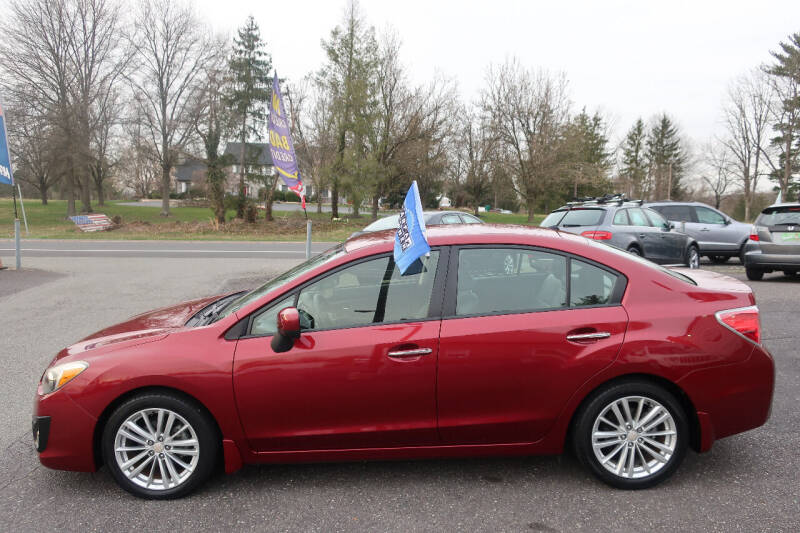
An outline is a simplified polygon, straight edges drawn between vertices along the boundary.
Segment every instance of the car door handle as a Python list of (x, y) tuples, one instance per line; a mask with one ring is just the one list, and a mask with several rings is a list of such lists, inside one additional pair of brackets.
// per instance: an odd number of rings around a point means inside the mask
[(388, 357), (397, 358), (415, 357), (430, 354), (433, 350), (429, 348), (418, 348), (416, 349), (401, 350), (391, 351), (388, 352)]
[(578, 341), (576, 342), (591, 340), (596, 340), (610, 337), (612, 335), (608, 332), (596, 332), (592, 333), (575, 334), (567, 335), (566, 339), (570, 341)]

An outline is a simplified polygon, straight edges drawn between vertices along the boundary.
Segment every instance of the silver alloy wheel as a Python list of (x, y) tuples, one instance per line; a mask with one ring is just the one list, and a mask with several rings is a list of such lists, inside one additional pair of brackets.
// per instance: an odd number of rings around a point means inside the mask
[(629, 479), (640, 479), (654, 475), (667, 465), (675, 452), (678, 437), (676, 423), (669, 411), (662, 405), (653, 399), (641, 396), (629, 396), (615, 400), (603, 409), (593, 424), (591, 442), (595, 456), (603, 468), (615, 475)]
[(694, 269), (699, 268), (700, 258), (698, 250), (693, 246), (689, 250), (689, 268)]
[(185, 482), (193, 473), (199, 460), (200, 448), (197, 434), (187, 420), (174, 411), (158, 408), (147, 408), (134, 413), (125, 420), (117, 430), (114, 441), (115, 459), (120, 470), (131, 482), (145, 489), (161, 491), (174, 488)]

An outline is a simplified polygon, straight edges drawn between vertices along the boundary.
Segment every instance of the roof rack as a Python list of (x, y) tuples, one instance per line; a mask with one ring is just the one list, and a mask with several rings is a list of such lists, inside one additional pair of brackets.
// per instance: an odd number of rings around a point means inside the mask
[(569, 207), (586, 204), (587, 203), (594, 203), (600, 205), (612, 203), (617, 203), (617, 205), (621, 205), (626, 202), (637, 203), (642, 206), (644, 200), (631, 200), (626, 197), (624, 193), (618, 193), (616, 194), (608, 194), (597, 197), (576, 197), (571, 201), (566, 204)]

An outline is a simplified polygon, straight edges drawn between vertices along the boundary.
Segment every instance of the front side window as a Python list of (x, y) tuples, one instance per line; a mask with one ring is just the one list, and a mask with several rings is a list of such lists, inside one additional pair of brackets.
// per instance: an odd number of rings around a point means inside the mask
[(459, 255), (457, 289), (456, 316), (562, 308), (566, 306), (566, 258), (560, 255), (525, 249), (503, 248), (460, 249)]
[(453, 214), (449, 214), (447, 215), (443, 215), (441, 219), (441, 224), (460, 224), (461, 220), (458, 215)]
[(250, 335), (274, 335), (277, 331), (277, 315), (284, 308), (293, 306), (294, 302), (294, 294), (279, 301), (278, 303), (272, 305), (265, 310), (261, 311), (254, 316), (250, 331)]
[(643, 209), (643, 210), (650, 221), (652, 226), (657, 227), (667, 227), (668, 222), (665, 218), (655, 211), (650, 209)]
[(377, 323), (425, 319), (428, 314), (439, 255), (439, 251), (432, 251), (429, 257), (421, 257), (421, 266), (414, 272), (414, 265), (402, 276), (391, 257), (387, 256), (365, 261), (346, 267), (303, 288), (299, 293), (297, 307), (309, 329), (337, 329), (364, 326)]
[(461, 217), (463, 222), (467, 224), (479, 224), (483, 221), (473, 216), (469, 215), (462, 214)]
[(702, 207), (695, 207), (696, 216), (699, 223), (712, 224), (724, 224), (725, 220), (723, 216), (715, 211), (708, 208)]

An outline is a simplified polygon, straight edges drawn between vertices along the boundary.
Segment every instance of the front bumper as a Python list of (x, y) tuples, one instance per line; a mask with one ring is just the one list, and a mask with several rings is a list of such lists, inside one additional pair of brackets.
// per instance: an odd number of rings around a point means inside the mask
[(41, 463), (48, 468), (79, 471), (95, 471), (97, 468), (94, 455), (94, 432), (97, 420), (72, 400), (62, 389), (49, 395), (36, 397), (32, 429), (34, 441)]

